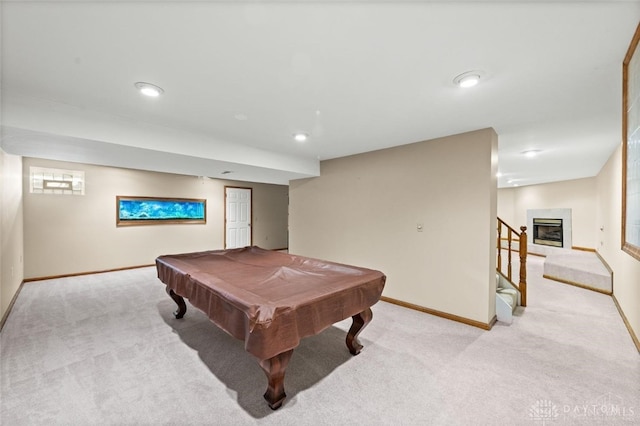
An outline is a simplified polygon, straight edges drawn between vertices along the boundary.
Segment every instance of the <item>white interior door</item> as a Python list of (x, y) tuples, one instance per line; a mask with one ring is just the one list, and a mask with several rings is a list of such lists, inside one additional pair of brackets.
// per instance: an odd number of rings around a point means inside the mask
[(225, 233), (226, 237), (225, 248), (229, 249), (250, 246), (252, 242), (251, 222), (252, 212), (251, 202), (252, 196), (252, 190), (249, 188), (243, 188), (225, 187), (225, 200), (226, 205), (225, 212)]

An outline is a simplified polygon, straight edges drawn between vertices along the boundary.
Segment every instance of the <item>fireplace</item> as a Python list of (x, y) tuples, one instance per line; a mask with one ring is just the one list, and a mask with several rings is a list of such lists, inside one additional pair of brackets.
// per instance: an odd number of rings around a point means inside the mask
[(563, 247), (563, 220), (561, 219), (533, 218), (533, 242), (536, 244), (546, 245), (556, 247)]
[[(528, 246), (529, 252), (542, 255), (547, 255), (567, 251), (573, 247), (572, 240), (572, 210), (565, 208), (551, 208), (549, 209), (531, 209), (527, 210), (527, 227), (529, 235), (529, 242)], [(536, 230), (537, 226), (534, 225), (534, 218), (537, 225), (543, 225), (541, 230)], [(552, 231), (550, 235), (545, 235), (548, 231)], [(543, 231), (541, 236), (540, 231)]]

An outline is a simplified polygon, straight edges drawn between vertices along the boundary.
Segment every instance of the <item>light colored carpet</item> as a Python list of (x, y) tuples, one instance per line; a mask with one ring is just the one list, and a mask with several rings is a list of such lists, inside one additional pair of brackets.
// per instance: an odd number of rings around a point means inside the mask
[(551, 254), (546, 257), (544, 264), (544, 275), (557, 279), (568, 281), (605, 291), (612, 292), (612, 282), (611, 275), (602, 262), (595, 253), (591, 252), (579, 251), (574, 250), (568, 253)]
[(343, 341), (350, 321), (341, 322), (318, 335), (305, 339), (294, 352), (285, 380), (288, 397), (282, 408), (272, 412), (262, 398), (267, 380), (253, 357), (244, 351), (241, 343), (220, 330), (190, 305), (185, 319), (176, 321), (170, 313), (176, 308), (151, 268), (44, 281), (25, 284), (0, 336), (1, 378), (0, 424), (5, 425), (252, 425), (384, 424), (425, 425), (640, 424), (640, 357), (609, 296), (541, 278), (544, 258), (529, 258), (529, 307), (518, 310), (512, 326), (497, 324), (490, 332), (382, 302), (374, 306), (374, 320), (362, 333), (363, 353), (352, 358)]

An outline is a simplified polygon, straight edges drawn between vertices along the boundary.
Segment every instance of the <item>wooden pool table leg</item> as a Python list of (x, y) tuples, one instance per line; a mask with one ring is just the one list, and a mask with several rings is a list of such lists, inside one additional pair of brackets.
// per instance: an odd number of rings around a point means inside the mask
[(168, 287), (166, 287), (166, 291), (167, 293), (174, 301), (178, 306), (178, 310), (177, 310), (173, 313), (176, 319), (180, 319), (183, 318), (184, 314), (185, 314), (187, 309), (183, 297), (180, 296), (176, 294), (173, 290)]
[(270, 408), (274, 410), (278, 409), (282, 404), (286, 398), (286, 394), (284, 390), (284, 379), (285, 371), (293, 353), (293, 348), (268, 359), (259, 361), (260, 366), (265, 373), (268, 379), (268, 386), (264, 396)]
[(349, 330), (346, 339), (346, 344), (351, 354), (354, 355), (358, 355), (363, 347), (360, 343), (357, 338), (359, 334), (367, 325), (372, 319), (372, 312), (370, 308), (368, 308), (356, 315), (352, 316), (353, 321), (352, 325)]

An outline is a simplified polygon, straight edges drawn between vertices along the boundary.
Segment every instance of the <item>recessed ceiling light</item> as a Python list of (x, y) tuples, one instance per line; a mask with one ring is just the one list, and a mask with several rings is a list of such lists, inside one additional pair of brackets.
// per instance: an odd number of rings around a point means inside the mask
[(296, 140), (298, 142), (304, 142), (308, 139), (309, 135), (305, 133), (300, 132), (293, 134), (294, 140)]
[(457, 76), (453, 80), (454, 84), (458, 86), (463, 88), (467, 88), (472, 87), (478, 84), (481, 78), (481, 72), (477, 71), (468, 71)]
[(522, 154), (529, 158), (531, 158), (535, 157), (542, 151), (534, 149), (533, 149), (531, 150), (527, 150), (522, 152)]
[(143, 82), (136, 82), (134, 85), (140, 92), (146, 96), (153, 97), (157, 97), (164, 93), (164, 90), (158, 86), (149, 83)]

